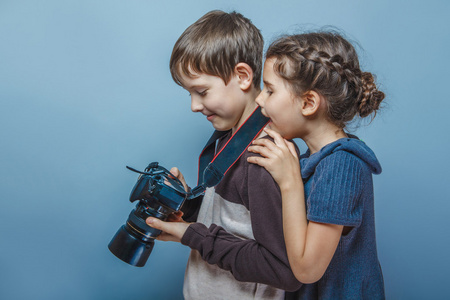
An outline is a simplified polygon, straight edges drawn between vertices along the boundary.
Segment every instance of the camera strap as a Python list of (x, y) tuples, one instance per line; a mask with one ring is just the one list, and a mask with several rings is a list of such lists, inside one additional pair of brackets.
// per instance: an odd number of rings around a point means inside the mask
[(253, 140), (257, 138), (265, 126), (269, 123), (270, 119), (262, 115), (259, 105), (247, 119), (231, 137), (216, 155), (216, 144), (219, 139), (231, 131), (215, 131), (206, 144), (199, 158), (199, 165), (198, 186), (192, 189), (188, 199), (192, 199), (203, 194), (207, 187), (211, 187), (218, 184), (227, 172), (246, 150)]

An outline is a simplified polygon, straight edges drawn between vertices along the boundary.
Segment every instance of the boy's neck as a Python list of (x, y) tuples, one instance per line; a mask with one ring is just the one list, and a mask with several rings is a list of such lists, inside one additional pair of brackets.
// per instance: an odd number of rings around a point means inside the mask
[(260, 91), (257, 90), (253, 88), (252, 88), (247, 92), (247, 96), (246, 98), (247, 104), (238, 122), (232, 129), (232, 134), (234, 134), (253, 112), (256, 109), (257, 105), (255, 101), (256, 97), (258, 96)]

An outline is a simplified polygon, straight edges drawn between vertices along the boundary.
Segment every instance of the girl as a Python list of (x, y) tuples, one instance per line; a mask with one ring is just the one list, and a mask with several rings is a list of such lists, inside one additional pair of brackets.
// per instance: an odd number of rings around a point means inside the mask
[[(282, 194), (283, 229), (289, 262), (297, 279), (304, 284), (296, 293), (287, 293), (287, 299), (384, 299), (384, 283), (377, 255), (374, 218), (374, 203), (372, 175), (381, 173), (381, 167), (374, 153), (360, 140), (344, 131), (345, 125), (357, 116), (362, 118), (375, 114), (385, 94), (377, 90), (372, 74), (360, 70), (358, 58), (353, 46), (337, 33), (319, 32), (282, 37), (272, 43), (267, 52), (263, 75), (264, 89), (256, 100), (265, 115), (271, 118), (270, 129), (265, 130), (272, 139), (257, 139), (248, 150), (261, 155), (249, 157), (248, 161), (266, 168), (278, 184)], [(300, 163), (293, 144), (286, 140), (300, 137), (308, 147), (308, 151), (300, 157)]]

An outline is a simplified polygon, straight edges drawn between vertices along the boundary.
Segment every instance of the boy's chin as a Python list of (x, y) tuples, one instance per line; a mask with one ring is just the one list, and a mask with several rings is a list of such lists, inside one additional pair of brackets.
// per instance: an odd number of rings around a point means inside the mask
[(213, 122), (211, 122), (212, 125), (215, 130), (220, 131), (227, 131), (232, 129), (233, 128), (228, 125), (228, 126), (225, 124), (221, 124)]
[(214, 129), (218, 131), (227, 131), (232, 129), (232, 128), (217, 126), (213, 126)]

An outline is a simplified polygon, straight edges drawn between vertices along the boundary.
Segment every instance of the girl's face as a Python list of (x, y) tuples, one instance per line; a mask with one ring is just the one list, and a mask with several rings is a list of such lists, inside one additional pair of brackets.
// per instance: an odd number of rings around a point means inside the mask
[(301, 137), (301, 130), (304, 125), (304, 119), (301, 113), (301, 99), (292, 93), (285, 81), (275, 73), (273, 67), (276, 60), (275, 58), (270, 58), (265, 61), (263, 73), (263, 77), (264, 87), (262, 91), (256, 99), (257, 104), (262, 107), (262, 113), (271, 119), (270, 127), (286, 139)]

